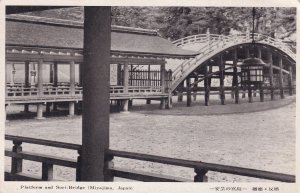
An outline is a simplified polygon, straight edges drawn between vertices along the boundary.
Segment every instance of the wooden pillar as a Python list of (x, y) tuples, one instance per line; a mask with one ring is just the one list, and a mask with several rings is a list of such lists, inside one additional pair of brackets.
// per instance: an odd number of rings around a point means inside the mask
[(29, 61), (26, 61), (25, 64), (25, 86), (27, 89), (30, 85), (29, 74), (30, 76), (29, 69)]
[(146, 99), (146, 104), (151, 104), (151, 99)]
[(152, 86), (151, 83), (151, 66), (152, 65), (148, 64), (148, 86)]
[(38, 62), (38, 91), (40, 96), (44, 95), (43, 94), (43, 61), (41, 58)]
[(219, 62), (220, 80), (220, 94), (221, 104), (224, 105), (225, 103), (225, 99), (224, 84), (224, 66), (223, 57), (224, 56), (220, 55)]
[(37, 115), (36, 119), (44, 119), (43, 114), (43, 104), (39, 103), (38, 105), (37, 103)]
[[(26, 61), (25, 64), (25, 88), (29, 88), (30, 87), (30, 83), (29, 76), (30, 75), (29, 68), (29, 61)], [(24, 111), (25, 113), (29, 112), (29, 104), (24, 104)]]
[(234, 88), (234, 92), (235, 104), (239, 104), (239, 88), (238, 79), (237, 64), (238, 59), (237, 56), (237, 50), (236, 48), (233, 52), (233, 78)]
[(82, 75), (83, 77), (83, 63), (79, 63), (79, 86), (82, 87), (83, 83), (82, 84), (83, 79)]
[(262, 83), (259, 85), (260, 98), (260, 102), (264, 102), (264, 89)]
[(245, 47), (245, 58), (249, 58), (250, 56), (250, 54), (249, 47)]
[(49, 82), (53, 84), (54, 80), (54, 68), (53, 70), (54, 66), (53, 64), (50, 64), (50, 69)]
[(205, 102), (205, 106), (208, 106), (209, 104), (209, 96), (210, 88), (208, 82), (209, 81), (208, 74), (208, 69), (209, 71), (208, 66), (206, 62), (205, 66), (204, 75), (205, 80), (204, 78), (204, 82), (205, 96), (204, 94)]
[(190, 107), (191, 105), (191, 82), (190, 77), (188, 77), (186, 78), (187, 92), (187, 106)]
[(252, 96), (253, 98), (252, 93), (252, 86), (250, 85), (248, 85), (248, 99), (249, 103), (252, 103), (253, 101), (253, 99)]
[(46, 103), (46, 112), (48, 115), (51, 111), (51, 105), (53, 104), (49, 103)]
[(122, 85), (122, 64), (117, 64), (117, 85)]
[(105, 152), (109, 147), (109, 115), (110, 109), (109, 100), (110, 94), (109, 90), (110, 70), (110, 63), (111, 21), (110, 17), (111, 13), (111, 7), (86, 6), (84, 9), (84, 54), (83, 77), (83, 104), (82, 127), (82, 147), (80, 175), (80, 181), (105, 181)]
[(289, 95), (292, 96), (293, 94), (293, 72), (292, 67), (290, 64), (289, 69), (288, 81), (289, 91)]
[(70, 94), (73, 95), (75, 94), (75, 63), (76, 62), (72, 61), (70, 63)]
[(269, 70), (269, 74), (270, 88), (270, 92), (271, 100), (274, 100), (274, 95), (273, 80), (273, 63), (272, 54), (271, 50), (268, 50), (268, 54)]
[(284, 95), (283, 80), (283, 74), (282, 70), (283, 68), (282, 59), (282, 55), (279, 55), (278, 59), (280, 71), (279, 69), (279, 79), (280, 95), (281, 99), (284, 99)]
[(56, 62), (54, 62), (53, 67), (53, 84), (56, 88), (58, 85), (58, 63)]
[(262, 58), (262, 54), (261, 47), (257, 47), (257, 52), (258, 50), (257, 54), (257, 58), (261, 58), (260, 59)]
[[(211, 79), (213, 78), (209, 77), (208, 80), (208, 84), (209, 92), (207, 94), (208, 100), (209, 102), (210, 97), (210, 93), (211, 83)], [(213, 69), (213, 66), (211, 65), (209, 65), (209, 74), (211, 74)]]
[[(167, 93), (166, 92), (166, 84), (165, 86), (166, 80), (165, 82), (166, 75), (165, 77), (166, 72), (165, 68), (165, 64), (161, 64), (160, 75), (161, 75), (160, 80), (161, 89), (163, 94)], [(165, 99), (161, 99), (160, 104), (160, 109), (165, 109), (166, 105), (166, 101)]]
[(183, 81), (179, 84), (178, 89), (178, 95), (177, 93), (178, 97), (178, 102), (182, 102), (183, 100), (183, 93), (184, 85), (184, 81)]
[[(196, 83), (195, 85), (194, 83), (193, 90), (193, 98), (195, 102), (197, 98), (197, 95), (198, 83)], [(194, 82), (198, 81), (198, 77), (195, 77), (194, 80)]]
[[(124, 64), (123, 79), (124, 93), (128, 93), (129, 81), (129, 70), (128, 63), (126, 63)], [(128, 99), (124, 99), (126, 100), (123, 100), (123, 104), (122, 111), (126, 113), (128, 112), (128, 108), (129, 102), (128, 104)]]

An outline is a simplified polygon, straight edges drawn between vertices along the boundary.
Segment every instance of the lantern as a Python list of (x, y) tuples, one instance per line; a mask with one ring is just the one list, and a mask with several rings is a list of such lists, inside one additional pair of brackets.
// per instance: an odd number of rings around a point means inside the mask
[(262, 59), (251, 57), (253, 58), (248, 58), (244, 60), (242, 65), (241, 66), (241, 82), (242, 84), (251, 85), (256, 85), (262, 83), (263, 83), (264, 79), (263, 72), (265, 64)]

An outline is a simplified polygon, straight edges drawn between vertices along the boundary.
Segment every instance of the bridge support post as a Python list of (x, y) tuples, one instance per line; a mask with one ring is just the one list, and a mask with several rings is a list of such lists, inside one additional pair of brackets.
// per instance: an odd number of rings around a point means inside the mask
[(260, 102), (264, 102), (264, 89), (262, 83), (260, 84), (259, 85), (260, 98)]
[(280, 54), (278, 60), (280, 69), (279, 72), (279, 79), (280, 95), (281, 99), (284, 99), (284, 95), (283, 82), (283, 71), (282, 73), (283, 66), (282, 61), (282, 57)]
[(270, 94), (271, 100), (274, 100), (274, 95), (273, 80), (273, 63), (272, 54), (271, 50), (268, 50), (268, 55), (269, 69), (269, 73), (270, 89)]
[[(197, 94), (198, 84), (194, 84), (193, 89), (193, 98), (195, 102), (197, 98)], [(194, 80), (194, 82), (198, 81), (198, 77), (195, 77)]]
[(190, 77), (187, 77), (186, 81), (187, 89), (187, 106), (190, 107), (191, 105), (191, 82)]
[(289, 69), (288, 81), (289, 91), (289, 95), (292, 96), (293, 94), (293, 73), (292, 75), (293, 72), (292, 67), (290, 64)]
[(151, 104), (151, 99), (146, 99), (146, 104)]
[(46, 112), (48, 115), (51, 111), (50, 109), (51, 107), (51, 103), (47, 102), (49, 103), (46, 103)]
[(224, 105), (225, 105), (225, 99), (224, 84), (224, 64), (223, 57), (224, 56), (220, 55), (219, 62), (220, 79), (220, 94), (221, 104)]
[(248, 102), (251, 103), (253, 102), (253, 99), (252, 96), (253, 98), (252, 93), (252, 86), (250, 85), (248, 85)]
[(257, 54), (257, 58), (260, 58), (261, 60), (262, 56), (261, 53), (262, 55), (261, 48), (262, 47), (257, 47), (257, 52), (258, 50)]
[(233, 52), (233, 82), (234, 92), (235, 104), (238, 104), (239, 102), (239, 90), (237, 69), (237, 64), (238, 60), (237, 55), (237, 50), (236, 48)]
[(204, 82), (205, 96), (204, 94), (205, 102), (205, 106), (209, 106), (209, 94), (210, 90), (208, 82), (209, 81), (208, 74), (208, 66), (209, 65), (205, 64), (205, 69), (204, 74), (205, 72), (204, 76), (205, 76)]
[[(161, 82), (160, 82), (162, 94), (165, 94), (166, 92), (166, 73), (165, 64), (161, 64)], [(165, 109), (166, 107), (166, 99), (162, 98), (164, 99), (161, 99), (160, 104), (160, 109)]]
[(184, 81), (183, 81), (179, 84), (178, 89), (178, 95), (177, 93), (178, 97), (178, 102), (182, 102), (183, 100), (183, 95)]

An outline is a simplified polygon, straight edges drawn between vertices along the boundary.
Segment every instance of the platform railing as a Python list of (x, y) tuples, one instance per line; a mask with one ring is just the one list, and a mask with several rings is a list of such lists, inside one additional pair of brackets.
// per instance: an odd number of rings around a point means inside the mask
[[(118, 177), (123, 178), (140, 181), (155, 182), (185, 182), (187, 181), (202, 182), (208, 181), (207, 172), (212, 171), (217, 172), (257, 178), (285, 182), (295, 182), (295, 176), (291, 175), (266, 171), (230, 166), (219, 164), (210, 163), (165, 157), (160, 156), (129, 152), (112, 150), (107, 150), (105, 153), (106, 168), (105, 169), (105, 179), (113, 180), (114, 177)], [(53, 177), (53, 165), (56, 165), (68, 167), (76, 169), (76, 179), (78, 182), (80, 178), (81, 150), (81, 145), (38, 139), (8, 135), (5, 135), (5, 140), (12, 141), (14, 145), (13, 145), (12, 150), (6, 149), (5, 152), (5, 156), (11, 157), (11, 171), (5, 171), (5, 180), (18, 181), (39, 181), (41, 180), (46, 181), (55, 180)], [(125, 158), (135, 160), (158, 163), (194, 169), (195, 174), (193, 180), (174, 176), (170, 176), (164, 175), (119, 168), (113, 166), (113, 159), (116, 157)], [(78, 155), (77, 160), (68, 159), (55, 156), (23, 151), (22, 146), (23, 143), (33, 144), (53, 147), (77, 151)], [(25, 174), (22, 172), (23, 160), (28, 160), (42, 163), (42, 176), (34, 176), (29, 174)]]
[[(5, 140), (12, 141), (13, 145), (12, 150), (5, 149), (5, 156), (11, 157), (11, 171), (5, 171), (5, 180), (10, 181), (50, 181), (55, 180), (53, 174), (53, 166), (55, 165), (59, 166), (63, 166), (76, 169), (76, 180), (79, 180), (80, 172), (81, 146), (76, 144), (58, 142), (54, 141), (38, 139), (33, 138), (23, 137), (9, 135), (5, 135)], [(23, 143), (40, 145), (45, 146), (78, 151), (77, 152), (78, 154), (77, 160), (63, 158), (56, 156), (38, 153), (23, 151), (22, 145)], [(22, 169), (23, 167), (23, 160), (28, 160), (42, 163), (42, 169), (41, 167), (42, 175), (38, 176), (30, 174), (23, 173)]]

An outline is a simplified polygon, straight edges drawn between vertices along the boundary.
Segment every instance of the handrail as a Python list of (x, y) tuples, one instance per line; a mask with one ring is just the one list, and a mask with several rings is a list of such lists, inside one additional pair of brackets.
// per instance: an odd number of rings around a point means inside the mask
[(49, 140), (37, 139), (36, 138), (24, 137), (9, 135), (5, 135), (5, 140), (15, 141), (27, 143), (41, 145), (49, 146), (53, 147), (69, 149), (74, 150), (81, 150), (81, 145), (70, 143), (61, 142)]
[[(225, 36), (221, 35), (211, 34), (207, 36), (207, 40), (208, 44), (203, 47), (198, 51), (199, 55), (194, 58), (185, 61), (174, 70), (172, 78), (172, 85), (170, 91), (176, 90), (176, 88), (183, 79), (197, 67), (203, 63), (203, 62), (211, 57), (216, 54), (232, 46), (245, 43), (251, 43), (252, 41), (249, 34), (238, 34)], [(281, 50), (290, 56), (294, 60), (296, 59), (296, 55), (290, 48), (287, 44), (281, 41), (262, 34), (255, 33), (254, 38), (257, 43), (261, 43), (269, 45), (274, 46)], [(180, 44), (180, 46), (186, 45), (192, 43), (198, 43), (195, 40), (196, 35), (192, 35), (180, 40), (187, 40), (191, 39), (194, 41), (183, 41), (183, 44)], [(214, 39), (210, 37), (218, 37)], [(177, 43), (177, 40), (172, 43)]]
[[(55, 141), (16, 136), (9, 135), (5, 135), (5, 139), (13, 141), (14, 147), (13, 145), (12, 151), (8, 150), (5, 151), (5, 156), (12, 157), (11, 173), (6, 172), (5, 175), (17, 179), (24, 179), (24, 175), (22, 173), (22, 159), (42, 162), (42, 180), (53, 180), (53, 165), (60, 165), (68, 167), (76, 168), (76, 180), (80, 180), (81, 149), (81, 145), (76, 144), (59, 142)], [(197, 182), (202, 182), (206, 178), (205, 174), (209, 171), (213, 171), (218, 172), (238, 175), (258, 178), (278, 181), (287, 182), (295, 182), (295, 176), (291, 175), (253, 169), (210, 163), (180, 159), (176, 159), (167, 157), (121, 151), (108, 149), (105, 153), (105, 161), (110, 162), (114, 157), (118, 157), (165, 164), (190, 168), (194, 168), (196, 175), (194, 181)], [(24, 152), (21, 145), (23, 142), (33, 144), (69, 149), (78, 151), (78, 156), (77, 161), (53, 156), (35, 153)], [(166, 176), (148, 173), (138, 173), (133, 171), (114, 168), (111, 164), (107, 163), (107, 171), (106, 175), (113, 175), (121, 177), (130, 176), (131, 173), (133, 178), (127, 177), (130, 179), (138, 179), (144, 181), (150, 180), (153, 181), (157, 180), (170, 181), (180, 181), (180, 178), (176, 177), (168, 177)], [(29, 178), (33, 180), (37, 178)]]
[(152, 162), (172, 165), (185, 167), (205, 170), (218, 172), (238, 175), (258, 178), (278, 181), (287, 182), (295, 182), (295, 176), (291, 175), (272, 172), (246, 168), (230, 166), (225, 165), (208, 163), (197, 161), (191, 161), (187, 160), (170, 158), (161, 156), (147, 155), (149, 154), (134, 153), (122, 151), (111, 150), (107, 150), (106, 153), (107, 155), (112, 156), (126, 158)]

